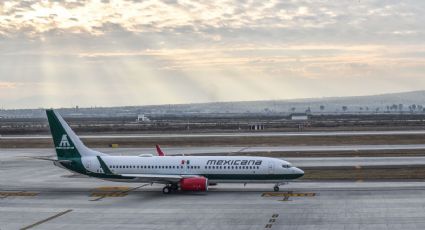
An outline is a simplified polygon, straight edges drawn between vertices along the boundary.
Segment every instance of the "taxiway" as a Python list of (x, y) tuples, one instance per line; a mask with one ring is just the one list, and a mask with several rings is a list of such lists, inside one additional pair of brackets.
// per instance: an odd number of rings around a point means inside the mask
[[(409, 181), (381, 181), (365, 182), (343, 181), (298, 181), (282, 187), (281, 192), (273, 193), (271, 184), (221, 184), (211, 187), (207, 193), (178, 193), (167, 195), (162, 194), (160, 185), (137, 187), (143, 184), (116, 183), (78, 176), (56, 167), (49, 162), (30, 159), (22, 156), (53, 155), (53, 151), (48, 149), (0, 149), (0, 230), (18, 229), (159, 229), (319, 229), (425, 229), (425, 182), (421, 180)], [(298, 164), (317, 165), (327, 159), (307, 159), (290, 159)], [(346, 160), (332, 158), (329, 164), (337, 165), (346, 162), (357, 164), (366, 159), (350, 159)], [(132, 154), (140, 150), (114, 149), (110, 152)], [(422, 158), (400, 158), (401, 162), (408, 163), (422, 161)], [(369, 164), (383, 160), (391, 162), (395, 159), (377, 159), (371, 158)]]

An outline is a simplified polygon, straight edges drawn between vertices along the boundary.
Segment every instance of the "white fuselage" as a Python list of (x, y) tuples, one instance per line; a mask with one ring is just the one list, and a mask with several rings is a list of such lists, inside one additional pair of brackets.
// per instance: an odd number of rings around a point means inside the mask
[[(139, 174), (172, 175), (201, 175), (207, 177), (210, 183), (237, 182), (247, 183), (250, 182), (261, 183), (280, 182), (291, 179), (295, 179), (305, 172), (295, 167), (292, 167), (289, 163), (283, 160), (273, 158), (261, 157), (233, 156), (102, 156), (102, 159), (113, 174)], [(88, 156), (82, 158), (83, 164), (87, 171), (95, 173), (104, 173), (100, 163), (97, 158)], [(127, 181), (128, 182), (142, 182), (140, 179)], [(104, 178), (105, 180), (122, 181), (122, 180)]]

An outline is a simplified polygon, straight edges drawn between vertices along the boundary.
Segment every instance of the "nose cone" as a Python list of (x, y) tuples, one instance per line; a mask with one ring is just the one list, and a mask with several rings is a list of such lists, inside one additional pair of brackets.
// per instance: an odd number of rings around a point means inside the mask
[(294, 167), (294, 171), (293, 173), (295, 178), (299, 178), (303, 176), (304, 175), (304, 171), (298, 168)]

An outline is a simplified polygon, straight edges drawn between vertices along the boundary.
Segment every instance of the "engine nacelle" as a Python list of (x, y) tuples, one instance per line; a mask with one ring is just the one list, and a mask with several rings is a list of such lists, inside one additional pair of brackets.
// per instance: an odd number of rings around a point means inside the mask
[(208, 191), (208, 179), (204, 177), (196, 177), (192, 178), (185, 178), (180, 180), (180, 187), (182, 191)]

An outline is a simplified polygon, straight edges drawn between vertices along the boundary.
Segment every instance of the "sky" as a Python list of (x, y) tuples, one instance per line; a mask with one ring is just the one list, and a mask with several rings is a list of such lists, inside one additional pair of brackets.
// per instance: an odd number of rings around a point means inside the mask
[(105, 0), (0, 0), (0, 109), (29, 108), (113, 106), (187, 103), (226, 101), (273, 100), (318, 97), (364, 95), (419, 90), (425, 90), (425, 0), (309, 0), (255, 1), (129, 0), (125, 1)]

